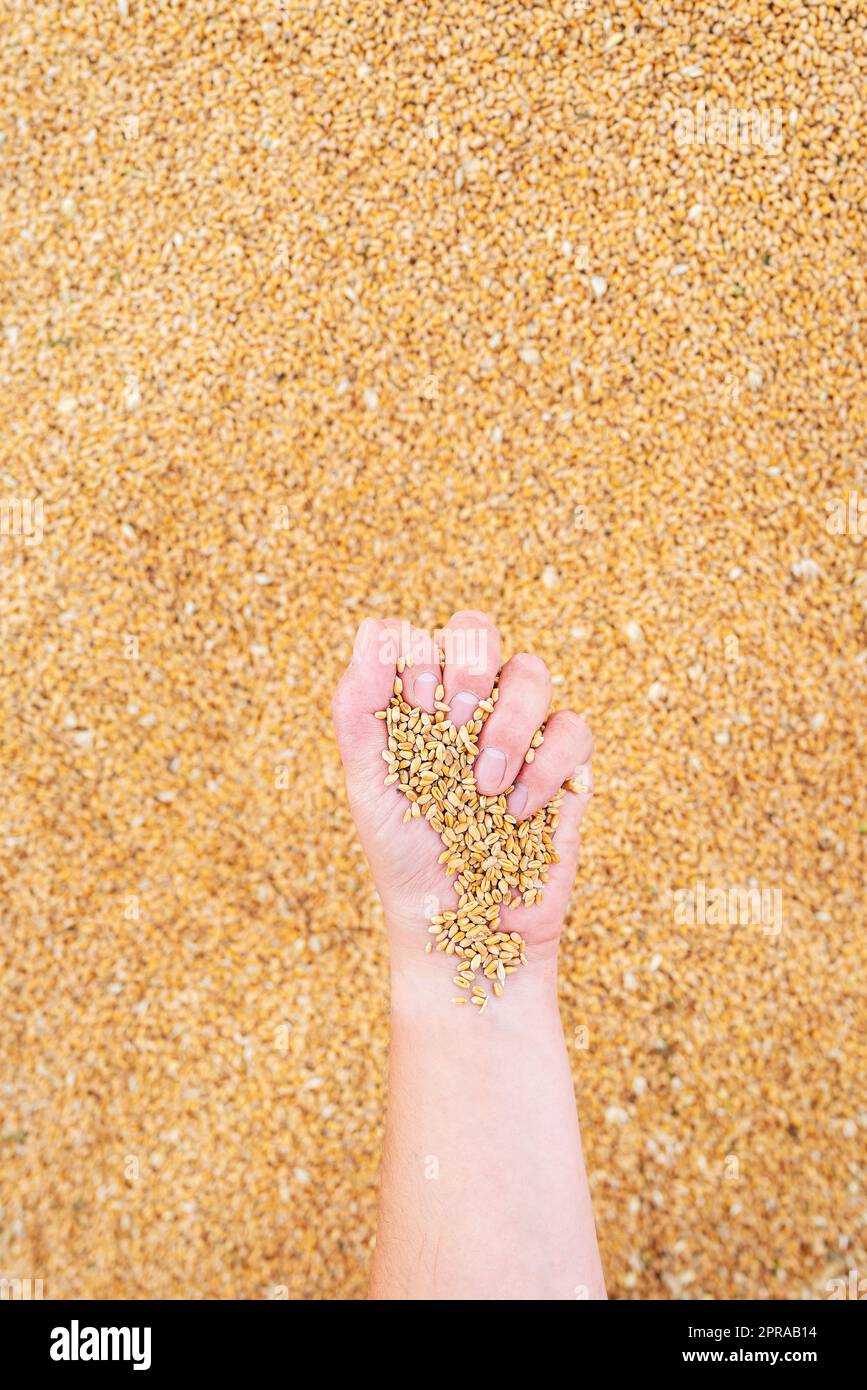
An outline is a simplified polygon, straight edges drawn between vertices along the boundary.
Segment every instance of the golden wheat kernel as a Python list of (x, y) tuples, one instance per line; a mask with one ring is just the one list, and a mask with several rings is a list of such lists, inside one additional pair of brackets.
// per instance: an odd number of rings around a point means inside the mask
[(458, 1005), (464, 1005), (468, 1002), (466, 996), (457, 996), (452, 999), (452, 1003)]
[(502, 997), (504, 993), (504, 989), (502, 984), (496, 981), (493, 985), (493, 992), (496, 997)]
[[(459, 730), (445, 720), (438, 725), (424, 715), (426, 734), (417, 731), (423, 712), (408, 706), (396, 691), (389, 706), (389, 737), (394, 740), (391, 752), (400, 770), (400, 789), (411, 803), (408, 815), (419, 819), (422, 805), (431, 802), (431, 812), (439, 805), (435, 820), (444, 848), (438, 856), (459, 895), (457, 913), (441, 914), (433, 924), (437, 939), (436, 949), (471, 963), (459, 970), (454, 982), (471, 983), (478, 968), (493, 984), (502, 943), (508, 942), (508, 957), (517, 959), (517, 947), (498, 927), (500, 905), (510, 897), (509, 879), (519, 880), (525, 894), (535, 894), (540, 880), (537, 875), (550, 856), (539, 831), (548, 824), (544, 811), (522, 825), (518, 838), (526, 848), (522, 856), (515, 850), (515, 823), (505, 815), (505, 797), (479, 798), (471, 769), (477, 750), (472, 734), (475, 721)], [(475, 986), (477, 998), (486, 993)], [(495, 981), (502, 987), (502, 976)]]

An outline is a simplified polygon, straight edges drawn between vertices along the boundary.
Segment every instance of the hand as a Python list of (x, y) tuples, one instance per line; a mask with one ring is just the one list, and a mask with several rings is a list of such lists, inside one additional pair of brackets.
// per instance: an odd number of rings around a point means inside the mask
[[(385, 785), (386, 725), (374, 715), (388, 706), (400, 661), (405, 699), (433, 714), (436, 689), (442, 684), (450, 718), (458, 726), (471, 719), (479, 700), (489, 697), (499, 672), (499, 698), (482, 731), (474, 771), (479, 792), (493, 796), (514, 786), (507, 799), (508, 810), (521, 821), (548, 803), (566, 780), (578, 775), (590, 787), (591, 733), (582, 719), (569, 710), (548, 715), (552, 681), (542, 660), (524, 653), (514, 656), (500, 669), (500, 637), (485, 614), (468, 610), (455, 614), (437, 639), (407, 623), (364, 619), (356, 636), (352, 660), (334, 695), (333, 715), (352, 813), (386, 914), (395, 968), (431, 967), (424, 955), (426, 919), (457, 905), (453, 886), (439, 858), (443, 847), (439, 836), (424, 819), (403, 820), (409, 803), (394, 785)], [(541, 902), (503, 913), (503, 930), (519, 930), (527, 942), (529, 961), (554, 956), (577, 864), (579, 827), (591, 794), (566, 791), (563, 797), (554, 843), (560, 861), (551, 866)], [(544, 740), (530, 764), (524, 761), (534, 735), (545, 724)]]

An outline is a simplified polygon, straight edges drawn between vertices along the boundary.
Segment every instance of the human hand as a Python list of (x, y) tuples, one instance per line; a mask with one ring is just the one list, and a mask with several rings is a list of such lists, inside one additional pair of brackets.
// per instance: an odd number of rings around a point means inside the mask
[[(579, 826), (589, 801), (592, 738), (584, 721), (569, 710), (548, 715), (551, 680), (542, 660), (522, 652), (500, 667), (500, 637), (495, 627), (482, 612), (459, 611), (436, 637), (406, 623), (366, 618), (356, 636), (352, 660), (334, 695), (333, 716), (352, 813), (384, 908), (391, 939), (393, 970), (424, 969), (424, 929), (431, 916), (456, 907), (455, 889), (440, 859), (444, 847), (439, 836), (423, 818), (405, 820), (409, 803), (395, 785), (385, 785), (387, 729), (375, 712), (387, 709), (399, 670), (406, 702), (433, 714), (437, 687), (449, 708), (448, 716), (458, 727), (472, 719), (480, 700), (488, 699), (496, 681), (500, 696), (479, 736), (479, 754), (472, 768), (479, 793), (488, 796), (507, 794), (506, 809), (520, 822), (547, 805), (567, 780), (583, 773), (588, 792), (564, 791), (553, 843), (560, 860), (550, 866), (541, 900), (501, 914), (502, 930), (518, 930), (527, 943), (528, 960), (554, 957), (577, 863)], [(544, 740), (524, 762), (535, 733), (544, 724)]]

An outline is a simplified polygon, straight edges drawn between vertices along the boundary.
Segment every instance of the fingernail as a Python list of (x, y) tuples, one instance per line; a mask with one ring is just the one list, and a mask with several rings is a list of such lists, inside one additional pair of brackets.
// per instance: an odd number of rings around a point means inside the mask
[(422, 672), (416, 678), (413, 685), (413, 697), (417, 705), (423, 707), (427, 712), (432, 713), (434, 704), (434, 693), (438, 684), (437, 676), (430, 672)]
[(507, 800), (507, 808), (510, 814), (519, 819), (527, 803), (528, 795), (526, 787), (520, 782), (515, 785), (513, 791)]
[(458, 728), (467, 723), (473, 716), (478, 705), (480, 697), (470, 692), (461, 691), (450, 700), (449, 717), (450, 721)]
[(352, 657), (352, 664), (359, 664), (363, 662), (369, 651), (376, 625), (374, 619), (366, 618), (361, 623), (355, 636)]
[(496, 793), (503, 781), (506, 769), (506, 754), (498, 748), (492, 747), (483, 750), (476, 761), (474, 768), (478, 790), (484, 795), (492, 795)]

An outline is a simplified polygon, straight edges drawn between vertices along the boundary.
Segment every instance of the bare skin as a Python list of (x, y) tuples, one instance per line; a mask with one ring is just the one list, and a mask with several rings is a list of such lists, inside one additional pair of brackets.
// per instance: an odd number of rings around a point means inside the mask
[(479, 791), (492, 795), (514, 784), (508, 807), (520, 820), (541, 807), (577, 771), (588, 783), (593, 742), (584, 720), (566, 710), (552, 715), (533, 764), (522, 762), (533, 735), (548, 713), (551, 679), (539, 658), (520, 653), (501, 666), (500, 636), (486, 614), (458, 612), (439, 636), (447, 658), (442, 668), (431, 636), (404, 623), (366, 619), (357, 633), (352, 662), (334, 695), (333, 714), (352, 812), (385, 912), (391, 952), (392, 1012), (389, 1094), (372, 1299), (593, 1299), (606, 1297), (556, 989), (559, 938), (577, 864), (579, 827), (590, 796), (565, 793), (555, 843), (561, 861), (551, 869), (542, 902), (517, 911), (530, 962), (510, 978), (506, 996), (479, 1016), (474, 1009), (453, 1007), (452, 966), (442, 955), (424, 955), (428, 918), (455, 905), (454, 890), (439, 861), (441, 840), (424, 820), (402, 821), (407, 803), (394, 786), (384, 786), (385, 725), (373, 716), (389, 702), (399, 654), (414, 658), (402, 676), (409, 701), (432, 712), (435, 685), (442, 682), (456, 724), (472, 717), (475, 700), (488, 696), (499, 671), (500, 699), (483, 729), (475, 772)]

